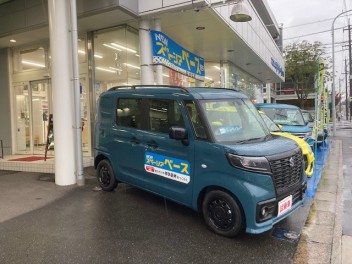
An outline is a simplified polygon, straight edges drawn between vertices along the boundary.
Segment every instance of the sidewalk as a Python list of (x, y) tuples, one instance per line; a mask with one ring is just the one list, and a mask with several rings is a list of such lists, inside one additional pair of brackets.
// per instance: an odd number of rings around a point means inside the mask
[[(294, 263), (324, 264), (322, 263), (345, 264), (352, 263), (352, 236), (348, 235), (343, 235), (344, 211), (344, 200), (343, 195), (346, 190), (350, 192), (352, 186), (344, 186), (344, 176), (343, 169), (349, 161), (343, 154), (343, 148), (346, 144), (352, 146), (352, 125), (348, 122), (339, 122), (337, 125), (337, 131), (336, 136), (332, 137), (332, 142), (329, 156), (325, 165), (316, 194), (313, 200), (308, 218), (302, 232), (300, 241), (298, 245), (294, 260)], [(344, 136), (351, 135), (350, 141)]]

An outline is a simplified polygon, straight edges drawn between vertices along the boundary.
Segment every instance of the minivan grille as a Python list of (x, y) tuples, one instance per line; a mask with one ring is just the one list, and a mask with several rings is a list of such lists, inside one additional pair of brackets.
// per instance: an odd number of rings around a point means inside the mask
[(292, 152), (288, 155), (282, 156), (277, 155), (269, 157), (268, 158), (272, 172), (273, 179), (276, 189), (278, 195), (279, 195), (290, 189), (300, 183), (302, 178), (302, 173), (303, 159), (301, 150), (299, 148)]

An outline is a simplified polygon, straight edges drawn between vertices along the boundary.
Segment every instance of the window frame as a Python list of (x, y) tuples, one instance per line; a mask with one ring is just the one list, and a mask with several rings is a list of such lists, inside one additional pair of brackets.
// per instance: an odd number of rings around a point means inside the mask
[[(169, 101), (168, 107), (173, 103), (173, 107), (174, 113), (176, 113), (175, 108), (177, 106), (179, 110), (180, 117), (183, 121), (183, 125), (182, 127), (186, 128), (186, 121), (182, 111), (183, 106), (177, 99), (169, 98), (146, 98), (130, 96), (123, 96), (117, 98), (117, 102), (115, 112), (116, 116), (115, 123), (118, 127), (122, 127), (132, 129), (142, 130), (148, 132), (155, 133), (168, 134), (168, 132), (159, 130), (152, 130), (151, 124), (152, 120), (152, 117), (150, 113), (150, 108), (152, 100), (164, 101)], [(121, 108), (121, 100), (133, 100), (137, 101), (140, 100), (140, 104), (138, 108), (139, 115), (140, 121), (140, 126), (138, 127), (122, 124), (119, 120), (118, 109), (122, 110), (128, 107)], [(170, 117), (168, 112), (167, 116), (168, 120), (168, 124), (170, 124)], [(176, 126), (180, 127), (177, 124)]]

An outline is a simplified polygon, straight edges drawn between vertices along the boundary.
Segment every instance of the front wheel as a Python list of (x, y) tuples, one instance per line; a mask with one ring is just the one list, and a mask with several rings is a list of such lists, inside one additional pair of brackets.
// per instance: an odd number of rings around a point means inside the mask
[(105, 159), (99, 162), (97, 168), (97, 179), (100, 186), (104, 191), (112, 191), (116, 188), (118, 184), (113, 172), (113, 170), (109, 161)]
[(219, 190), (213, 190), (206, 194), (202, 204), (203, 217), (207, 225), (211, 230), (220, 235), (228, 237), (233, 237), (237, 235), (243, 231), (244, 227), (244, 216), (241, 208), (236, 200), (229, 194), (223, 191)]

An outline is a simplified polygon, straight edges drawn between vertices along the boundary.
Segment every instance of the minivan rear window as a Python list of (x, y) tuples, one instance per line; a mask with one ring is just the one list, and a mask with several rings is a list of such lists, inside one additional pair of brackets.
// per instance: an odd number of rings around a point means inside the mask
[(169, 128), (172, 126), (185, 127), (184, 121), (181, 113), (179, 104), (175, 100), (151, 99), (153, 100), (148, 100), (149, 124), (149, 130), (154, 132), (169, 133)]
[(140, 129), (148, 131), (164, 133), (169, 133), (170, 126), (185, 127), (185, 124), (180, 110), (180, 106), (178, 102), (174, 100), (164, 99), (152, 99), (130, 98), (121, 98), (118, 100), (117, 113), (117, 118), (116, 123), (120, 126)]
[(142, 128), (142, 124), (141, 113), (140, 109), (142, 109), (142, 99), (128, 98), (122, 98), (118, 100), (117, 113), (117, 119), (116, 121), (119, 126), (129, 127), (141, 129)]

